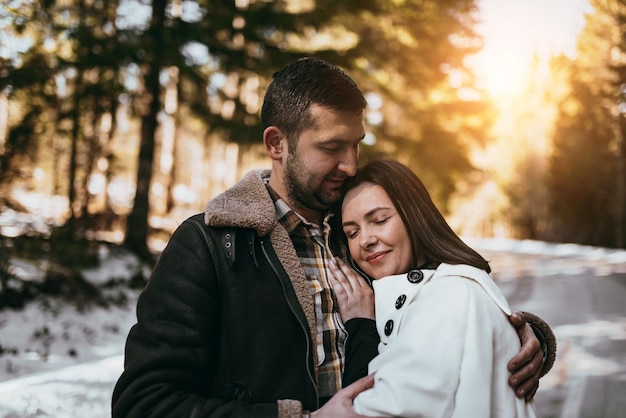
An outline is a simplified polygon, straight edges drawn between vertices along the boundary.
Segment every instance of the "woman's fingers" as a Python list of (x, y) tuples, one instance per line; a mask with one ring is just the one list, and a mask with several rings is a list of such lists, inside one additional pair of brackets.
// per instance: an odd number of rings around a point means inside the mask
[(337, 259), (334, 258), (330, 260), (330, 267), (332, 275), (336, 280), (344, 289), (347, 293), (352, 291), (353, 283), (348, 277), (349, 272), (346, 272), (339, 263)]
[(360, 275), (353, 270), (351, 266), (350, 266), (345, 262), (339, 258), (334, 259), (336, 264), (339, 268), (352, 288), (356, 289), (360, 288), (364, 286), (369, 288), (368, 284), (365, 281)]
[(364, 279), (347, 264), (339, 259), (335, 259), (330, 262), (331, 276), (331, 281), (337, 301), (341, 316), (344, 321), (357, 317), (374, 319), (375, 315), (374, 298), (372, 289), (366, 284)]

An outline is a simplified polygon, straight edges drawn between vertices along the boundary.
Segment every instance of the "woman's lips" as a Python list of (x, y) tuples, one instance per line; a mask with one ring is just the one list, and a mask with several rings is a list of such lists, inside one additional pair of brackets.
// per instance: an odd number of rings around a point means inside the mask
[(386, 256), (387, 252), (377, 252), (373, 254), (372, 254), (365, 258), (365, 261), (369, 263), (376, 263), (380, 261)]

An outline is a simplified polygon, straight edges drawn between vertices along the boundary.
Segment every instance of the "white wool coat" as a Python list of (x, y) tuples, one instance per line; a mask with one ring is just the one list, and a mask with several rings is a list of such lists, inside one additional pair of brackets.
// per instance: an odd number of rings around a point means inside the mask
[(484, 418), (488, 417), (519, 418), (535, 417), (534, 405), (516, 397), (508, 382), (509, 375), (507, 364), (520, 350), (520, 339), (506, 316), (512, 314), (507, 301), (488, 273), (470, 266), (441, 264), (436, 270), (421, 270), (423, 277), (418, 283), (410, 282), (407, 274), (390, 276), (374, 281), (377, 329), (381, 338), (378, 356), (369, 363), (369, 373), (376, 373), (374, 387), (363, 392), (354, 399), (356, 412), (367, 416)]

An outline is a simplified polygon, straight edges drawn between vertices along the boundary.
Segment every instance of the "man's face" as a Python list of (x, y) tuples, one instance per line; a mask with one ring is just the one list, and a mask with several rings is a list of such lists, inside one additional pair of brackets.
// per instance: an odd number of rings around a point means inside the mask
[(314, 121), (314, 126), (302, 132), (299, 137), (295, 149), (289, 149), (285, 164), (284, 180), (288, 203), (297, 211), (306, 217), (308, 212), (321, 212), (327, 209), (341, 197), (341, 187), (345, 179), (355, 175), (359, 151), (359, 145), (365, 134), (363, 119), (363, 114), (355, 115), (344, 113), (334, 113), (320, 105), (312, 105), (310, 111)]

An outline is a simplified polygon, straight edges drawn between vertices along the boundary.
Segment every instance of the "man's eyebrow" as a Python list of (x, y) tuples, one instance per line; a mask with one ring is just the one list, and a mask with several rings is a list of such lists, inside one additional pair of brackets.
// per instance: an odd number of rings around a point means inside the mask
[(334, 143), (338, 144), (355, 143), (359, 143), (363, 141), (365, 137), (365, 135), (363, 135), (363, 136), (355, 141), (351, 139), (344, 138), (338, 137), (334, 137), (327, 140), (320, 142), (323, 144), (330, 144)]

